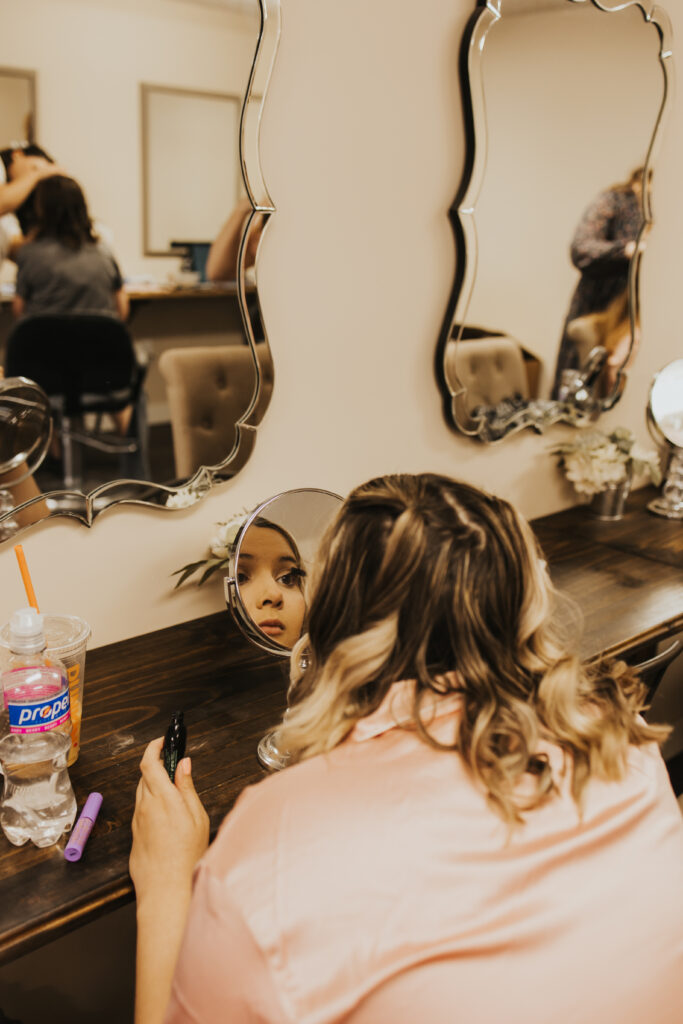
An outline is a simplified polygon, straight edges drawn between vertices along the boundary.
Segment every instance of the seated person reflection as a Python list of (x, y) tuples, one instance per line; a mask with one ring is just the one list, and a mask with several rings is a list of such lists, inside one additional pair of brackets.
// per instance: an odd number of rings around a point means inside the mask
[(82, 190), (74, 179), (56, 174), (39, 182), (34, 191), (35, 207), (35, 222), (25, 242), (16, 254), (18, 269), (13, 309), (16, 316), (43, 314), (84, 314), (117, 316), (124, 320), (128, 313), (128, 299), (124, 291), (121, 273), (114, 257), (95, 234)]
[(675, 1024), (683, 995), (681, 952), (683, 822), (657, 745), (668, 731), (642, 721), (644, 687), (623, 662), (585, 668), (553, 624), (554, 591), (529, 525), (507, 502), (446, 478), (429, 474), (378, 478), (352, 491), (322, 543), (309, 591), (307, 631), (292, 651), (289, 707), (277, 731), (278, 747), (289, 752), (294, 765), (244, 791), (207, 852), (208, 820), (195, 790), (188, 758), (170, 783), (160, 760), (161, 737), (146, 748), (137, 794), (130, 868), (136, 891), (138, 928), (136, 1020), (139, 1024), (341, 1022), (348, 1024), (489, 1024), (510, 1019), (517, 1024)]
[(284, 647), (291, 648), (300, 638), (306, 608), (303, 587), (305, 576), (298, 549), (291, 535), (278, 525), (262, 518), (257, 518), (249, 528), (242, 542), (237, 569), (237, 580), (241, 599), (248, 614), (261, 631)]
[(625, 182), (616, 184), (600, 194), (584, 213), (571, 244), (571, 260), (581, 275), (569, 308), (559, 349), (552, 394), (552, 398), (562, 398), (563, 374), (565, 370), (579, 370), (593, 347), (600, 346), (606, 348), (606, 361), (603, 376), (603, 391), (607, 395), (615, 383), (617, 371), (625, 362), (631, 341), (628, 308), (628, 282), (630, 262), (636, 251), (636, 242), (643, 224), (642, 205), (642, 187), (644, 167), (637, 167)]
[[(122, 276), (115, 258), (94, 231), (82, 189), (74, 179), (60, 174), (41, 180), (33, 192), (35, 222), (26, 240), (16, 252), (15, 257), (18, 267), (13, 308), (14, 316), (75, 314), (104, 315), (126, 319), (129, 309), (129, 300), (124, 290)], [(132, 416), (132, 406), (111, 414), (121, 435), (125, 435)]]

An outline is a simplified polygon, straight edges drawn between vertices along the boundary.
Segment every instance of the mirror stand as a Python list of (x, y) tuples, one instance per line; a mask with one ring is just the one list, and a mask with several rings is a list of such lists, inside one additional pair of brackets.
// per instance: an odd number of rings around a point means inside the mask
[(276, 741), (276, 732), (272, 731), (264, 736), (260, 741), (257, 748), (257, 757), (262, 766), (269, 771), (277, 771), (287, 767), (290, 761), (290, 757), (286, 752), (282, 752), (278, 749)]
[(647, 410), (647, 421), (650, 432), (654, 439), (671, 452), (665, 481), (661, 494), (647, 505), (649, 511), (667, 518), (683, 520), (683, 357), (666, 364), (653, 378), (650, 389)]
[(648, 504), (648, 510), (656, 514), (672, 519), (683, 519), (683, 449), (677, 449), (672, 453), (665, 482), (662, 489), (662, 493)]

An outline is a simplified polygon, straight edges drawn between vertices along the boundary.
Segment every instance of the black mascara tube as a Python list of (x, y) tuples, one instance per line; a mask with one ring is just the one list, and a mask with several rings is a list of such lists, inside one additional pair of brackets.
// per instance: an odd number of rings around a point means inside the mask
[(184, 756), (186, 744), (186, 728), (183, 721), (184, 716), (182, 711), (172, 713), (170, 724), (166, 732), (162, 753), (164, 765), (171, 781), (174, 782), (176, 769), (179, 762)]

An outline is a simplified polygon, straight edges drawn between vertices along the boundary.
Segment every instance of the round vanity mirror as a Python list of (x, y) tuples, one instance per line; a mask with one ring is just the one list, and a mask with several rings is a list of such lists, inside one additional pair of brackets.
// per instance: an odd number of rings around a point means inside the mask
[[(306, 617), (306, 590), (313, 559), (323, 535), (343, 504), (341, 496), (328, 491), (308, 488), (287, 491), (268, 499), (247, 515), (238, 532), (230, 562), (230, 574), (224, 581), (226, 601), (240, 629), (252, 643), (274, 655), (287, 658), (303, 631)], [(261, 764), (272, 770), (285, 767), (287, 756), (278, 750), (273, 734), (269, 734), (259, 743), (258, 754)]]
[(49, 401), (44, 391), (32, 381), (22, 377), (8, 377), (0, 381), (0, 489), (4, 489), (22, 481), (39, 467), (46, 455), (51, 438), (52, 420)]
[(657, 442), (672, 449), (667, 475), (661, 495), (647, 505), (651, 511), (668, 518), (683, 519), (683, 358), (670, 362), (654, 377), (650, 390), (648, 405), (648, 425)]

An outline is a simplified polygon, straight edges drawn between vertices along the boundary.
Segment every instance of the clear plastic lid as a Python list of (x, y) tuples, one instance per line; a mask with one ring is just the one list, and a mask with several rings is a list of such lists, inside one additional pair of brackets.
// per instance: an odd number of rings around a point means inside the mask
[(43, 617), (30, 606), (16, 611), (10, 619), (9, 640), (10, 650), (15, 653), (24, 654), (29, 654), (42, 651), (46, 646), (43, 621)]

